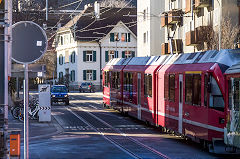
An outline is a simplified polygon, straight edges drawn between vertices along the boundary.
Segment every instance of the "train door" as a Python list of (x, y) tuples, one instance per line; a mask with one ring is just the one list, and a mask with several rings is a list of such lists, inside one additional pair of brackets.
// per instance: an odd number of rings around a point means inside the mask
[(141, 120), (141, 73), (138, 73), (137, 88), (137, 97), (138, 111), (138, 119)]
[(183, 109), (183, 74), (179, 74), (179, 112), (178, 127), (178, 132), (182, 134), (183, 117), (182, 115)]

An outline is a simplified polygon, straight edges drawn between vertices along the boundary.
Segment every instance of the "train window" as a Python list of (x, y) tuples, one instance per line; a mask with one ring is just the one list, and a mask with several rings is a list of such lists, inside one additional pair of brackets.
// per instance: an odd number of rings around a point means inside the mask
[(145, 74), (144, 77), (144, 95), (147, 97), (152, 97), (152, 75), (150, 74)]
[(104, 85), (106, 87), (108, 87), (109, 81), (109, 73), (110, 72), (106, 71), (104, 73), (104, 80), (105, 78)]
[(185, 103), (193, 105), (201, 105), (201, 75), (199, 74), (186, 74), (185, 77)]
[(199, 74), (194, 74), (193, 77), (193, 105), (201, 105), (201, 75)]
[(192, 98), (193, 92), (192, 91), (193, 79), (193, 75), (191, 74), (186, 74), (185, 77), (185, 103), (190, 104), (192, 104)]
[(168, 89), (168, 80), (169, 76), (165, 74), (164, 79), (164, 99), (168, 99), (168, 94), (169, 96)]
[(175, 99), (175, 75), (171, 74), (170, 76), (169, 74), (169, 99), (170, 101), (174, 101)]
[(129, 93), (129, 97), (131, 101), (133, 97), (133, 74), (131, 73), (124, 73), (124, 91), (130, 92)]
[(207, 93), (208, 83), (208, 77), (206, 74), (204, 77), (204, 106), (207, 106), (207, 95), (208, 91)]
[(209, 106), (210, 108), (222, 111), (224, 111), (224, 101), (223, 96), (217, 83), (215, 79), (211, 76), (210, 77), (211, 87), (211, 91), (209, 101)]
[(117, 89), (120, 89), (120, 72), (117, 72)]
[(240, 101), (239, 103), (240, 99), (240, 78), (235, 78), (231, 80), (229, 80), (229, 106), (230, 111), (232, 108), (232, 106), (234, 106), (233, 108), (235, 111), (239, 111), (240, 107)]

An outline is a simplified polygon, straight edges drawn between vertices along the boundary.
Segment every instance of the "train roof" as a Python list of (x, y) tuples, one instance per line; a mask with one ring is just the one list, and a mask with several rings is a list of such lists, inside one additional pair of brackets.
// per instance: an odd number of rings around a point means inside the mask
[(226, 50), (219, 50), (221, 51), (213, 50), (203, 52), (191, 53), (178, 54), (157, 56), (145, 57), (121, 58), (117, 58), (113, 59), (106, 64), (109, 65), (158, 65), (179, 64), (184, 64), (205, 63), (218, 63), (230, 67), (240, 61), (240, 49), (230, 49)]
[(240, 73), (240, 62), (238, 62), (238, 63), (234, 65), (226, 70), (225, 74), (229, 74)]

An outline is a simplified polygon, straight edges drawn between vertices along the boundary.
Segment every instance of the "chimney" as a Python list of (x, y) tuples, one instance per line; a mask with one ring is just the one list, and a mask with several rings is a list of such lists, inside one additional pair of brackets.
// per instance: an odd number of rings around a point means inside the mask
[(94, 13), (97, 20), (100, 19), (100, 4), (96, 1), (95, 0), (94, 7)]

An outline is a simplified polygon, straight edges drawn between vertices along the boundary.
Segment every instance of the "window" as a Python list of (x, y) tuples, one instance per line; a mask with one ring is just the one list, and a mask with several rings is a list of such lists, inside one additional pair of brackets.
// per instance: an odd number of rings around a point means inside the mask
[(144, 33), (143, 36), (143, 42), (146, 43), (146, 33)]
[(63, 55), (61, 53), (59, 56), (59, 64), (62, 65), (63, 63)]
[(229, 109), (231, 110), (233, 109), (235, 111), (239, 111), (240, 107), (240, 78), (232, 78), (228, 81), (229, 97)]
[(70, 75), (70, 79), (73, 83), (75, 80), (75, 70), (72, 70)]
[(185, 77), (185, 103), (192, 105), (201, 105), (201, 74), (186, 74)]
[(119, 33), (110, 33), (110, 42), (115, 42), (120, 40), (119, 37)]
[(69, 63), (69, 51), (65, 51), (65, 63)]
[(96, 62), (96, 51), (83, 51), (83, 61), (86, 62)]
[(109, 77), (109, 73), (110, 72), (106, 71), (104, 73), (104, 86), (107, 87), (109, 86), (109, 81), (110, 81)]
[(83, 70), (83, 80), (91, 81), (92, 80), (96, 80), (96, 70)]
[(211, 91), (211, 92), (209, 96), (209, 107), (217, 110), (224, 111), (224, 101), (222, 93), (218, 85), (216, 79), (211, 76), (210, 75)]
[(207, 98), (208, 90), (207, 92), (208, 85), (208, 81), (209, 83), (208, 78), (208, 77), (206, 74), (204, 77), (204, 106), (207, 106)]
[(169, 100), (171, 101), (175, 101), (175, 75), (171, 74), (169, 76)]
[(147, 97), (152, 97), (152, 75), (150, 74), (145, 74), (144, 77), (144, 95)]
[(130, 33), (122, 33), (121, 36), (121, 41), (124, 42), (130, 42)]
[(119, 76), (120, 78), (120, 73), (118, 72), (112, 72), (112, 88), (117, 89), (121, 88), (120, 87), (120, 79)]
[(75, 58), (76, 54), (74, 50), (71, 55), (71, 60), (70, 58), (71, 62), (71, 63), (75, 63)]
[(114, 58), (118, 58), (118, 51), (110, 50), (111, 51), (106, 51), (105, 54), (105, 62), (107, 62)]
[(144, 9), (143, 12), (143, 19), (146, 20), (146, 9)]
[(125, 72), (124, 75), (124, 90), (127, 92), (129, 92), (129, 98), (131, 102), (133, 98), (133, 74), (131, 73)]
[(64, 45), (68, 44), (69, 42), (69, 34), (65, 34), (67, 35), (64, 35)]
[(135, 52), (133, 51), (123, 51), (122, 54), (122, 58), (128, 58), (135, 57)]
[(169, 85), (168, 80), (169, 77), (166, 73), (164, 76), (164, 99), (168, 100), (169, 98), (168, 87), (168, 83)]

